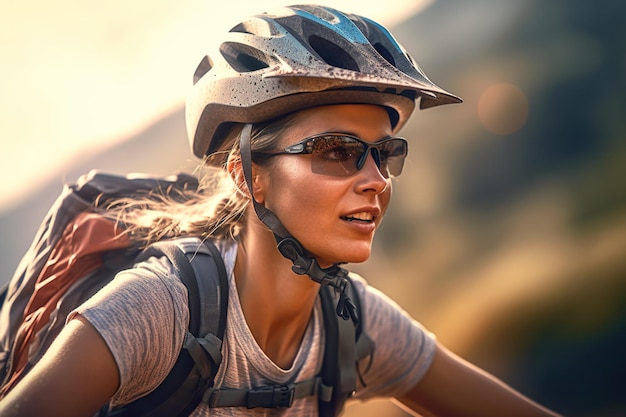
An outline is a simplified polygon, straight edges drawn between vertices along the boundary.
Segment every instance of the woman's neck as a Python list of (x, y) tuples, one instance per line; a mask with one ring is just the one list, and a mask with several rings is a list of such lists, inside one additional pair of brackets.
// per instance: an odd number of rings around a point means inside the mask
[(320, 286), (307, 277), (294, 274), (291, 269), (291, 262), (283, 257), (276, 248), (276, 242), (272, 233), (255, 221), (249, 221), (247, 230), (240, 239), (235, 269), (235, 280), (243, 312), (248, 326), (257, 342), (267, 356), (283, 369), (288, 369), (295, 358), (310, 319)]

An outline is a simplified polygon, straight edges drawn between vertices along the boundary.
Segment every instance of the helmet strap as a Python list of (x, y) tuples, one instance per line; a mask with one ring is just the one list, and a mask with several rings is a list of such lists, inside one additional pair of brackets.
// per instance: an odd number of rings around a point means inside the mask
[(355, 305), (348, 296), (350, 282), (347, 277), (348, 272), (336, 263), (327, 268), (321, 268), (315, 257), (308, 252), (286, 229), (272, 211), (256, 201), (253, 194), (252, 179), (251, 138), (252, 124), (246, 124), (242, 130), (240, 137), (240, 149), (244, 178), (247, 185), (256, 215), (274, 234), (279, 252), (286, 258), (292, 261), (292, 269), (296, 274), (309, 276), (313, 281), (323, 285), (328, 285), (334, 287), (336, 293), (340, 293), (336, 310), (337, 314), (345, 320), (351, 318), (356, 325), (358, 321)]

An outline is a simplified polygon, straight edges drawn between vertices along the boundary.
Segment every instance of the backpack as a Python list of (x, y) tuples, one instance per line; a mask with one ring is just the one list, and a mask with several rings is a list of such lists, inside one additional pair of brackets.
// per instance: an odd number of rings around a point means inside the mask
[[(339, 319), (335, 312), (337, 296), (330, 287), (322, 287), (320, 291), (326, 336), (325, 349), (321, 373), (314, 379), (290, 385), (276, 385), (245, 390), (214, 389), (213, 380), (221, 362), (221, 345), (227, 320), (228, 280), (220, 253), (211, 241), (188, 237), (161, 241), (142, 249), (131, 243), (119, 225), (96, 212), (96, 206), (103, 208), (111, 200), (155, 193), (177, 198), (182, 190), (195, 190), (198, 186), (197, 178), (184, 174), (160, 178), (136, 175), (122, 176), (92, 171), (73, 184), (66, 185), (44, 219), (31, 246), (20, 263), (12, 279), (0, 293), (0, 399), (4, 396), (40, 359), (64, 325), (67, 315), (112, 280), (118, 272), (152, 256), (166, 256), (173, 266), (177, 276), (187, 288), (190, 319), (187, 337), (174, 366), (164, 381), (152, 392), (121, 408), (112, 410), (106, 405), (98, 415), (125, 417), (188, 416), (202, 400), (211, 407), (238, 406), (275, 408), (291, 406), (294, 399), (312, 395), (318, 395), (320, 416), (334, 416), (341, 412), (345, 402), (355, 392), (359, 360), (373, 354), (373, 343), (362, 329), (363, 323)], [(357, 291), (350, 284), (350, 296), (356, 305), (358, 317), (362, 317)]]

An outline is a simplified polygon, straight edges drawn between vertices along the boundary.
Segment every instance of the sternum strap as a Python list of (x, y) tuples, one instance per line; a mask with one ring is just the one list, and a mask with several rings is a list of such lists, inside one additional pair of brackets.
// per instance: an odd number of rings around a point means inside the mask
[(230, 388), (216, 389), (212, 388), (206, 391), (203, 397), (203, 402), (207, 403), (211, 408), (222, 407), (241, 407), (254, 408), (259, 407), (270, 408), (291, 407), (294, 400), (311, 396), (317, 396), (328, 402), (332, 395), (333, 388), (329, 386), (324, 385), (320, 377), (310, 379), (292, 384), (276, 385), (250, 389), (228, 389)]

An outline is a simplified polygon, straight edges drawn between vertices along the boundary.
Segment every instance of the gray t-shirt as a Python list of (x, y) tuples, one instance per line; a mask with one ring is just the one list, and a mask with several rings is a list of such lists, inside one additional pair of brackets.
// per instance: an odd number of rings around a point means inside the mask
[[(176, 276), (167, 258), (150, 259), (122, 272), (107, 286), (71, 314), (68, 321), (76, 314), (81, 314), (98, 330), (111, 350), (120, 372), (120, 386), (111, 401), (112, 406), (123, 405), (154, 390), (164, 379), (175, 362), (184, 340), (189, 318), (186, 289)], [(375, 343), (375, 353), (360, 367), (366, 387), (357, 382), (356, 399), (369, 399), (375, 397), (399, 397), (414, 386), (427, 371), (435, 352), (435, 338), (390, 299), (366, 283), (362, 278), (352, 274), (357, 289), (361, 296), (362, 308), (365, 315), (365, 331)], [(222, 349), (223, 359), (215, 379), (216, 388), (248, 388), (303, 381), (314, 377), (320, 370), (323, 357), (324, 335), (321, 305), (318, 301), (291, 369), (282, 369), (267, 357), (256, 342), (246, 323), (235, 286), (233, 271), (236, 253), (236, 244), (224, 243), (221, 249), (230, 279), (228, 317)], [(211, 408), (204, 404), (199, 405), (191, 416), (317, 416), (317, 396), (295, 400), (291, 408), (270, 409), (237, 407)]]

